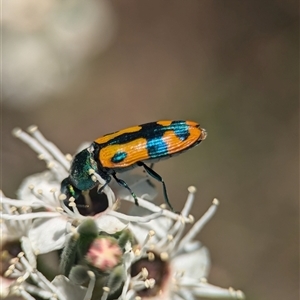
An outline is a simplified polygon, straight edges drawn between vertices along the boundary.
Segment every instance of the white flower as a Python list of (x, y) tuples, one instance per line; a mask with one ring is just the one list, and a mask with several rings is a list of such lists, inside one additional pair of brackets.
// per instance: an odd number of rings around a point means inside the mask
[[(119, 206), (119, 198), (134, 203), (133, 197), (123, 188), (113, 185), (114, 193), (108, 185), (104, 189), (105, 197), (93, 191), (84, 192), (82, 199), (71, 199), (67, 202), (64, 195), (60, 194), (60, 183), (67, 176), (70, 166), (71, 156), (65, 156), (50, 142), (43, 137), (36, 127), (32, 125), (29, 129), (31, 136), (19, 129), (14, 131), (15, 135), (30, 146), (47, 165), (48, 170), (28, 177), (23, 182), (18, 192), (19, 199), (10, 199), (1, 194), (1, 212), (3, 236), (4, 242), (17, 241), (20, 245), (19, 253), (6, 269), (2, 296), (21, 295), (24, 299), (32, 300), (34, 296), (44, 299), (75, 300), (88, 300), (96, 294), (101, 294), (101, 300), (108, 300), (115, 293), (118, 300), (192, 300), (198, 297), (244, 299), (243, 292), (231, 289), (225, 289), (209, 284), (206, 279), (210, 268), (209, 250), (194, 238), (214, 214), (218, 205), (218, 200), (214, 199), (212, 206), (192, 227), (184, 236), (184, 231), (188, 223), (193, 223), (195, 219), (189, 214), (194, 200), (195, 188), (190, 187), (186, 204), (179, 215), (155, 205), (152, 201), (156, 192), (147, 177), (123, 173), (123, 179), (134, 189), (140, 206), (134, 206), (129, 216), (116, 211)], [(68, 247), (67, 238), (78, 236), (78, 226), (91, 217), (95, 225), (95, 234), (99, 231), (112, 236), (126, 230), (135, 237), (125, 241), (121, 238), (123, 245), (120, 259), (114, 268), (106, 270), (108, 280), (106, 286), (99, 288), (99, 278), (104, 280), (104, 277), (85, 265), (79, 266), (85, 268), (88, 281), (87, 286), (74, 285), (68, 278), (60, 273), (50, 282), (37, 268), (36, 258), (38, 254), (47, 253), (64, 248), (65, 258), (68, 258)], [(106, 182), (95, 172), (89, 173), (102, 186)], [(70, 259), (67, 268), (76, 268), (79, 261)], [(100, 262), (94, 256), (87, 261)], [(75, 245), (70, 238), (69, 246)], [(117, 289), (115, 284), (118, 280)]]
[[(215, 212), (219, 203), (215, 198), (212, 205), (209, 209), (193, 226), (184, 236), (183, 234), (186, 224), (183, 219), (175, 222), (165, 217), (161, 217), (144, 224), (130, 224), (128, 228), (132, 231), (139, 243), (140, 247), (132, 249), (133, 253), (128, 273), (127, 286), (125, 285), (123, 292), (123, 299), (137, 299), (134, 297), (140, 297), (140, 299), (155, 300), (170, 300), (195, 299), (197, 297), (244, 299), (244, 294), (240, 291), (236, 291), (231, 288), (225, 289), (209, 284), (206, 278), (208, 274), (210, 266), (209, 251), (198, 241), (194, 240), (196, 236), (207, 222), (209, 221)], [(181, 213), (182, 217), (188, 217), (194, 198), (195, 188), (190, 186), (188, 199)], [(140, 208), (134, 208), (136, 214)]]
[[(47, 299), (52, 300), (56, 299), (63, 300), (75, 300), (90, 299), (85, 297), (87, 294), (87, 288), (75, 285), (70, 282), (69, 279), (62, 275), (57, 275), (51, 283), (41, 272), (37, 270), (37, 266), (36, 257), (32, 251), (29, 239), (22, 237), (22, 244), (24, 248), (24, 252), (20, 252), (15, 258), (11, 260), (11, 264), (5, 273), (3, 279), (7, 281), (6, 277), (12, 278), (9, 285), (5, 290), (5, 295), (2, 290), (0, 295), (4, 297), (9, 296), (21, 296), (27, 300), (34, 300), (33, 295), (43, 299)], [(30, 278), (30, 281), (26, 280)]]
[[(27, 177), (21, 185), (18, 191), (18, 200), (8, 198), (3, 195), (1, 201), (7, 209), (2, 214), (2, 219), (9, 221), (26, 221), (26, 235), (30, 240), (35, 253), (40, 254), (56, 250), (62, 248), (73, 227), (78, 225), (89, 215), (93, 216), (100, 230), (111, 233), (124, 229), (127, 223), (131, 221), (136, 222), (145, 222), (162, 215), (168, 216), (175, 219), (180, 218), (177, 214), (164, 210), (149, 202), (139, 197), (139, 205), (155, 213), (144, 217), (138, 216), (128, 216), (114, 210), (118, 207), (118, 201), (115, 200), (115, 195), (108, 185), (104, 189), (107, 199), (102, 195), (98, 195), (92, 199), (88, 194), (83, 199), (89, 202), (82, 203), (83, 209), (71, 199), (67, 205), (64, 197), (60, 193), (60, 184), (63, 179), (67, 177), (71, 159), (70, 155), (63, 155), (55, 145), (45, 139), (35, 126), (31, 126), (28, 130), (31, 135), (27, 134), (20, 129), (14, 129), (14, 135), (30, 146), (32, 149), (38, 153), (38, 158), (45, 161), (49, 170)], [(91, 174), (104, 186), (105, 182), (97, 173)], [(126, 197), (127, 201), (134, 202), (132, 197)], [(145, 179), (140, 184), (144, 186)]]

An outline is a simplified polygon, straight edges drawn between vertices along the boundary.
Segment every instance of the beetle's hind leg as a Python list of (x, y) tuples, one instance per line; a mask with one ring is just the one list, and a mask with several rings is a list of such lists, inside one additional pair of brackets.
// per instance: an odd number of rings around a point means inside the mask
[(165, 201), (169, 207), (171, 211), (175, 211), (174, 210), (172, 206), (169, 201), (166, 187), (165, 183), (160, 175), (157, 173), (152, 169), (153, 165), (152, 163), (150, 168), (149, 166), (148, 166), (144, 163), (140, 161), (141, 162), (137, 162), (137, 163), (138, 166), (142, 166), (147, 173), (152, 177), (158, 181), (162, 183), (163, 187), (164, 197), (165, 197)]
[(111, 175), (113, 176), (113, 177), (117, 182), (117, 183), (127, 189), (130, 193), (134, 199), (135, 203), (135, 205), (139, 206), (138, 200), (136, 195), (135, 194), (128, 185), (125, 181), (117, 177), (116, 178), (116, 173), (115, 173)]

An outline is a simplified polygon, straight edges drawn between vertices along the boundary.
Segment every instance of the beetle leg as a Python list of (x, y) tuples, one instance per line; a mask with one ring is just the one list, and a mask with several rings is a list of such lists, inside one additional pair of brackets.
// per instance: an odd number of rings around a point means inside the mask
[(116, 177), (116, 174), (115, 173), (113, 174), (112, 175), (119, 185), (120, 185), (127, 189), (130, 193), (134, 199), (136, 205), (139, 206), (137, 197), (131, 189), (124, 180), (121, 179)]
[[(163, 187), (164, 197), (165, 197), (165, 201), (171, 210), (171, 211), (175, 211), (174, 210), (172, 206), (169, 201), (166, 187), (165, 183), (160, 175), (157, 173), (151, 168), (144, 163), (142, 162), (137, 162), (138, 167), (139, 166), (142, 166), (149, 175), (158, 181), (162, 183)], [(153, 166), (153, 164), (150, 165)]]
[[(146, 179), (147, 183), (152, 187), (155, 188), (155, 186), (150, 179)], [(151, 163), (149, 166), (149, 168), (153, 169), (154, 165), (154, 163)], [(146, 171), (144, 168), (143, 172), (146, 173)]]
[(108, 185), (111, 180), (111, 176), (108, 176), (106, 179), (106, 180), (105, 184), (98, 189), (97, 193), (99, 194), (103, 192), (104, 188)]

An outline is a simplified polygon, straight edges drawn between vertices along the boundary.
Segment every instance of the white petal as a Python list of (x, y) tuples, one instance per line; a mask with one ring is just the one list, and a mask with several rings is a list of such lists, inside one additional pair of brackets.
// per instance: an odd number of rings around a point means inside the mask
[(28, 237), (23, 236), (21, 239), (21, 244), (23, 252), (24, 252), (29, 263), (32, 267), (32, 268), (36, 268), (37, 266), (36, 267), (37, 262), (36, 261), (36, 257), (34, 253), (33, 252), (32, 246)]
[(29, 230), (28, 236), (31, 242), (33, 248), (36, 253), (40, 254), (50, 252), (54, 250), (57, 250), (62, 248), (65, 242), (68, 233), (67, 228), (67, 219), (60, 217), (55, 218), (47, 219), (38, 219), (34, 220), (32, 226)]
[[(0, 223), (1, 244), (2, 243), (3, 244), (8, 241), (12, 241), (20, 239), (19, 238), (27, 233), (26, 227), (24, 225), (21, 229), (21, 227), (23, 224), (21, 222), (4, 220)], [(3, 216), (4, 215), (0, 216), (3, 217)]]
[(184, 272), (184, 276), (191, 277), (189, 278), (199, 279), (199, 280), (204, 277), (206, 278), (208, 274), (210, 266), (210, 261), (209, 252), (207, 248), (203, 246), (202, 247), (195, 251), (188, 253), (184, 253), (179, 255), (172, 259), (172, 265), (174, 269), (177, 272)]
[(127, 225), (123, 223), (118, 219), (115, 217), (104, 214), (98, 214), (94, 219), (98, 227), (101, 231), (104, 231), (110, 234), (113, 234), (126, 228), (128, 226)]
[(128, 228), (131, 230), (139, 244), (143, 244), (150, 231), (154, 231), (155, 234), (151, 237), (151, 243), (155, 243), (154, 244), (158, 243), (161, 239), (165, 239), (167, 236), (168, 232), (168, 228), (167, 224), (168, 222), (170, 220), (164, 217), (161, 217), (146, 223), (129, 223)]
[[(126, 182), (134, 192), (136, 195), (138, 197), (151, 201), (157, 196), (157, 190), (151, 182), (149, 184), (149, 179), (150, 178), (145, 175), (137, 174), (135, 174), (130, 171), (131, 172), (127, 172), (119, 174), (118, 173), (118, 177)], [(128, 190), (121, 186), (114, 180), (110, 185), (110, 186), (116, 195), (119, 199), (122, 199), (129, 195), (129, 194)]]
[(84, 298), (87, 288), (72, 284), (69, 279), (62, 275), (57, 275), (59, 276), (56, 276), (52, 282), (52, 283), (61, 293), (61, 294), (65, 296), (65, 300), (80, 300), (84, 299)]
[[(139, 244), (143, 244), (143, 243), (149, 232), (149, 230), (148, 229), (141, 226), (137, 226), (139, 225), (135, 223), (129, 223), (128, 227), (131, 232), (132, 232), (136, 239)], [(152, 239), (153, 241), (155, 238), (155, 236), (153, 236)]]
[[(52, 190), (55, 189), (57, 197), (60, 193), (60, 182), (51, 171), (47, 171), (32, 175), (24, 179), (17, 193), (19, 199), (30, 201), (36, 201), (36, 199), (42, 199), (41, 206), (44, 204), (49, 205), (55, 207), (59, 205), (58, 200), (55, 200)], [(33, 190), (28, 187), (33, 185)], [(40, 196), (39, 193), (41, 192), (43, 193)]]
[[(174, 222), (170, 219), (166, 217), (162, 216), (162, 217), (157, 218), (146, 223), (132, 223), (129, 225), (135, 236), (137, 237), (138, 241), (140, 241), (139, 237), (143, 239), (148, 233), (150, 229), (151, 230), (155, 232), (155, 234), (154, 239), (158, 241), (166, 237), (168, 233), (170, 228)], [(136, 215), (146, 215), (144, 214), (133, 214)], [(137, 210), (142, 209), (142, 208), (137, 207)], [(148, 213), (149, 215), (149, 210)]]

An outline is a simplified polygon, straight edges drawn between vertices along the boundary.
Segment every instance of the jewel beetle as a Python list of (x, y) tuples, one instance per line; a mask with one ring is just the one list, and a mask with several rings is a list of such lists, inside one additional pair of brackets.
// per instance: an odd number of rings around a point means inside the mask
[(98, 174), (106, 181), (105, 185), (100, 188), (99, 193), (110, 182), (112, 177), (122, 186), (128, 190), (133, 197), (137, 206), (138, 204), (137, 197), (125, 181), (117, 177), (117, 173), (123, 172), (139, 166), (144, 168), (147, 173), (155, 179), (162, 183), (165, 200), (171, 210), (173, 209), (168, 198), (166, 186), (161, 176), (145, 163), (152, 164), (162, 159), (166, 159), (179, 154), (197, 145), (206, 138), (207, 134), (206, 130), (200, 127), (198, 123), (191, 121), (178, 121), (166, 120), (162, 121), (153, 122), (127, 128), (98, 138), (87, 148), (76, 154), (71, 164), (68, 177), (63, 180), (61, 184), (61, 192), (76, 199), (82, 191), (90, 190), (100, 184), (92, 180), (90, 170), (94, 170)]

